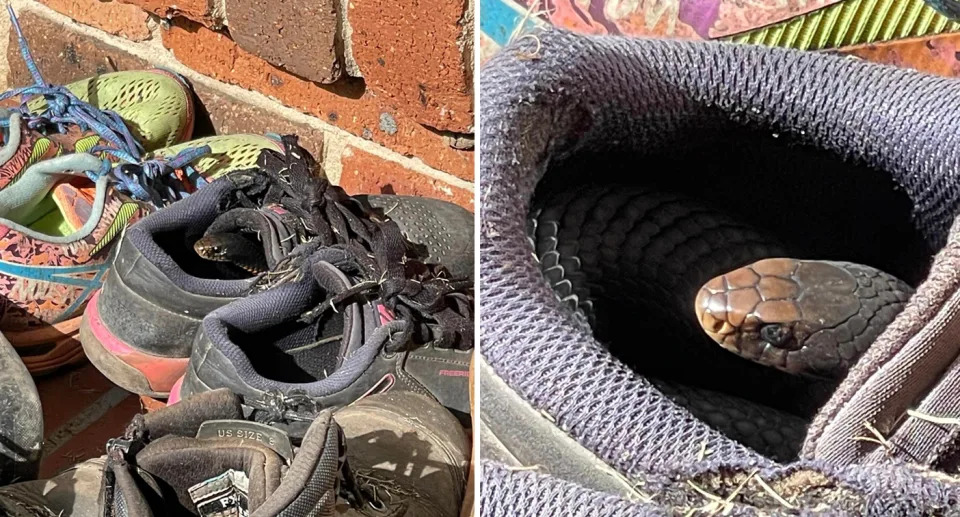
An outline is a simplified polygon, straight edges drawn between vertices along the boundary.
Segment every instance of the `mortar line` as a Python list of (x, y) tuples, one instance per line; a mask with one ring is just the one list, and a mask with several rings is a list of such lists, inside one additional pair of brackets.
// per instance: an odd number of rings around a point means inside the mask
[(418, 158), (405, 156), (384, 146), (366, 140), (343, 129), (329, 124), (318, 118), (283, 105), (260, 92), (222, 82), (202, 74), (180, 63), (169, 49), (163, 46), (159, 36), (160, 27), (155, 29), (150, 40), (139, 42), (133, 42), (80, 23), (46, 6), (30, 0), (8, 0), (16, 11), (30, 11), (80, 34), (97, 40), (105, 44), (144, 60), (156, 66), (162, 66), (182, 75), (192, 82), (212, 89), (232, 99), (261, 109), (287, 119), (324, 132), (325, 140), (328, 133), (335, 138), (347, 139), (351, 146), (383, 159), (400, 165), (409, 170), (473, 193), (474, 183), (431, 167)]

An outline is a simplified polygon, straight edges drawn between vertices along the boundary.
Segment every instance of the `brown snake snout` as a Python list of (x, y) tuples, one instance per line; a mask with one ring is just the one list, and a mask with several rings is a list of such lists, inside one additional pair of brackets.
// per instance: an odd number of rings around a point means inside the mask
[(896, 278), (866, 266), (841, 262), (773, 258), (758, 261), (712, 279), (701, 288), (695, 300), (696, 316), (704, 331), (721, 346), (748, 359), (789, 372), (831, 377), (841, 375), (876, 338), (879, 331), (894, 318), (912, 292), (910, 288)]

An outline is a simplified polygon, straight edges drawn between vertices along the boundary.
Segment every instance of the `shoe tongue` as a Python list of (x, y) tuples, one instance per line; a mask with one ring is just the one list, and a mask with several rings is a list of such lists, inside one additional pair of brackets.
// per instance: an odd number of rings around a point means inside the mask
[[(244, 420), (239, 397), (225, 388), (193, 395), (172, 406), (135, 418), (128, 429), (128, 433), (149, 437), (150, 441), (136, 456), (140, 471), (156, 481), (152, 486), (172, 488), (180, 504), (194, 512), (199, 509), (199, 515), (240, 515), (259, 506), (279, 487), (282, 476), (293, 455), (293, 446), (286, 442), (286, 448), (276, 443), (290, 440), (269, 426)], [(167, 489), (153, 490), (158, 494), (167, 494)], [(229, 513), (244, 507), (244, 512)], [(172, 501), (164, 501), (165, 507)]]
[[(341, 365), (345, 359), (364, 344), (364, 321), (362, 308), (359, 303), (351, 303), (347, 306), (338, 308), (338, 313), (327, 313), (342, 317), (343, 325), (342, 329), (341, 350), (337, 357), (337, 368)], [(323, 288), (328, 299), (345, 291), (353, 286), (351, 280), (337, 267), (325, 261), (319, 261), (312, 266), (313, 275), (318, 284)]]
[(85, 178), (79, 177), (57, 184), (51, 192), (54, 202), (62, 214), (65, 222), (71, 233), (78, 231), (88, 221), (91, 216), (96, 193), (96, 185)]
[[(278, 489), (287, 466), (287, 461), (258, 441), (241, 437), (229, 436), (201, 439), (182, 436), (169, 435), (152, 442), (136, 455), (137, 467), (157, 480), (162, 492), (167, 492), (164, 487), (171, 489), (182, 506), (202, 516), (227, 515), (244, 515), (260, 506)], [(235, 421), (241, 425), (245, 421)]]

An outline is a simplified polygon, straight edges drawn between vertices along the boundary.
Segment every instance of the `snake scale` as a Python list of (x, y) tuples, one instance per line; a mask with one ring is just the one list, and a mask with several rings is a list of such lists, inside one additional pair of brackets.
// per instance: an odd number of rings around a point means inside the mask
[(654, 382), (662, 392), (720, 431), (765, 454), (783, 460), (795, 458), (805, 431), (806, 420), (826, 399), (847, 370), (903, 308), (913, 288), (892, 275), (862, 264), (804, 259), (797, 251), (760, 231), (685, 197), (642, 187), (617, 185), (571, 189), (535, 197), (528, 226), (544, 279), (581, 324), (589, 326), (596, 338), (626, 363)]

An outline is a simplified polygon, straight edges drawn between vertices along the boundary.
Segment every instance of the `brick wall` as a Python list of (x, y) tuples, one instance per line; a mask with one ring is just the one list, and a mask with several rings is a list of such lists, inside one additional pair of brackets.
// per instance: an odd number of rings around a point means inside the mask
[[(204, 108), (195, 134), (243, 132), (300, 133), (302, 142), (321, 159), (330, 178), (350, 192), (414, 194), (449, 200), (473, 210), (472, 1), (466, 0), (101, 0), (10, 0), (46, 81), (62, 84), (97, 73), (154, 66), (172, 69), (191, 81)], [(31, 82), (8, 22), (2, 15), (0, 47), (8, 62), (0, 65), (4, 90)]]

